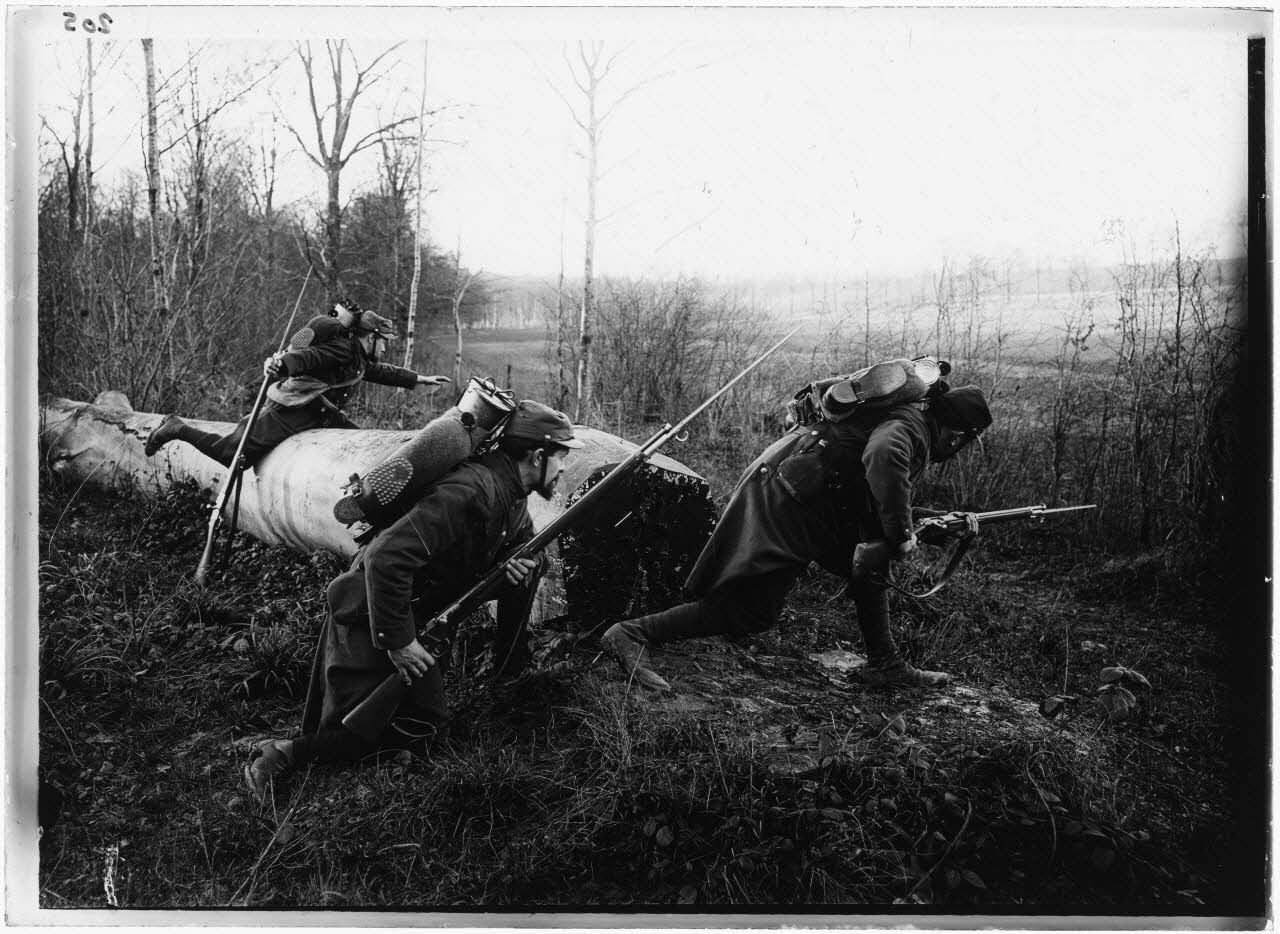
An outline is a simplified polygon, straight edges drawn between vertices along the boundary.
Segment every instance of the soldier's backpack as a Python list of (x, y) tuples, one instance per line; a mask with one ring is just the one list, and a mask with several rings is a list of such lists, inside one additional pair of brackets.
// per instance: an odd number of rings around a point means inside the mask
[(367, 523), (374, 528), (386, 527), (404, 515), (430, 484), (463, 461), (495, 441), (499, 431), (515, 408), (514, 393), (497, 387), (493, 380), (471, 377), (457, 404), (426, 425), (410, 439), (361, 477), (353, 473), (345, 489), (346, 493), (334, 506), (333, 515), (342, 524)]
[(940, 379), (950, 371), (950, 365), (926, 356), (911, 360), (899, 358), (874, 364), (843, 377), (835, 377), (810, 383), (797, 392), (788, 405), (788, 424), (808, 425), (820, 420), (841, 421), (858, 411), (885, 409), (902, 402), (919, 402), (939, 391), (946, 391), (946, 383)]

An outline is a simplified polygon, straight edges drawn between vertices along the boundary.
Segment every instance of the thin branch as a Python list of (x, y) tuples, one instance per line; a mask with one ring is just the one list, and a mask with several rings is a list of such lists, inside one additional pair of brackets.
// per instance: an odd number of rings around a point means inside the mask
[[(358, 152), (377, 142), (381, 138), (397, 127), (417, 120), (417, 115), (411, 115), (394, 121), (368, 133), (358, 141), (341, 161), (340, 165), (344, 166)], [(416, 139), (416, 137), (392, 137), (406, 139)]]
[(295, 129), (288, 121), (282, 121), (283, 125), (293, 136), (299, 145), (304, 154), (315, 164), (322, 169), (326, 168), (326, 163), (312, 154)]
[[(310, 46), (307, 42), (305, 56), (300, 43), (297, 47), (299, 56), (302, 61), (307, 78), (308, 92), (312, 111), (316, 127), (319, 159), (312, 157), (322, 168), (329, 159), (329, 154), (324, 141), (323, 132), (322, 116), (316, 99)], [(301, 146), (301, 140), (295, 130), (294, 135), (298, 138)], [(290, 130), (293, 130), (292, 126), (286, 123)]]

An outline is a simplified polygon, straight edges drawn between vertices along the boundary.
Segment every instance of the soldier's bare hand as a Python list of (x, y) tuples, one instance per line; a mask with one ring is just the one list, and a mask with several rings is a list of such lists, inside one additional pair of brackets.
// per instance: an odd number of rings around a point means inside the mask
[(286, 374), (281, 354), (276, 354), (264, 360), (263, 369), (264, 375), (269, 379), (274, 380), (279, 379)]
[(899, 558), (904, 557), (910, 554), (916, 549), (918, 542), (917, 535), (913, 532), (910, 538), (898, 544), (896, 548), (895, 558)]
[(917, 527), (918, 540), (929, 545), (942, 545), (950, 534), (944, 517), (930, 517), (921, 521)]
[(415, 638), (412, 642), (401, 648), (387, 651), (387, 655), (397, 670), (402, 680), (406, 686), (411, 686), (413, 678), (425, 674), (427, 670), (435, 664), (435, 659)]
[(418, 375), (417, 384), (426, 386), (433, 390), (444, 384), (452, 383), (452, 378), (445, 376), (434, 376)]
[(507, 581), (513, 585), (521, 585), (527, 581), (537, 565), (537, 561), (531, 558), (523, 557), (511, 558), (504, 566)]

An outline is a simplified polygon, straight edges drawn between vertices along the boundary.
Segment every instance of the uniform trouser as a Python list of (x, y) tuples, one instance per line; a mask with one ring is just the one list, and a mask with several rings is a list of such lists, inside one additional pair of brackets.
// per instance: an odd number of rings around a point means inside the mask
[[(803, 568), (788, 567), (741, 579), (719, 588), (704, 598), (657, 613), (623, 622), (621, 626), (626, 635), (643, 644), (669, 642), (687, 638), (716, 635), (738, 637), (766, 630), (778, 622), (785, 599)], [(869, 664), (880, 666), (896, 661), (898, 654), (889, 626), (887, 588), (862, 585), (853, 586), (854, 602)]]
[[(382, 749), (404, 749), (440, 741), (447, 737), (450, 717), (444, 677), (449, 665), (449, 652), (436, 655), (436, 663), (415, 681), (414, 689), (399, 705), (381, 737), (375, 743), (362, 738), (340, 723), (321, 723), (318, 729), (304, 733), (294, 741), (294, 765), (300, 767), (312, 762), (329, 763), (357, 761)], [(504, 584), (498, 595), (497, 630), (495, 646), (496, 663), (507, 674), (518, 672), (529, 662), (530, 653), (524, 632), (542, 572), (540, 566), (533, 578), (522, 585)], [(316, 659), (318, 675), (324, 677), (323, 641)], [(363, 632), (345, 634), (349, 640), (359, 639), (362, 644), (369, 636)], [(339, 625), (330, 620), (328, 626)]]
[[(282, 406), (269, 399), (264, 402), (245, 443), (243, 454), (246, 464), (252, 466), (272, 449), (287, 438), (302, 431), (318, 428), (358, 428), (356, 424), (318, 398), (304, 405), (295, 407)], [(183, 425), (177, 433), (177, 439), (189, 443), (202, 453), (226, 467), (230, 466), (248, 421), (245, 415), (230, 434), (222, 435), (203, 431), (190, 425)]]

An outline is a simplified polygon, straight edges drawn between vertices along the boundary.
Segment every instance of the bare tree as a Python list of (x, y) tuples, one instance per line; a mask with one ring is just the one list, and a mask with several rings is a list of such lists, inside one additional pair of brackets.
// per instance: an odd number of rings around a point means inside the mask
[(461, 246), (459, 241), (454, 260), (454, 283), (452, 299), (452, 316), (454, 324), (456, 341), (454, 386), (460, 386), (462, 377), (463, 344), (462, 333), (461, 308), (467, 292), (471, 285), (480, 274), (480, 270), (468, 271), (464, 277), (460, 262)]
[(73, 241), (82, 237), (87, 238), (91, 218), (93, 142), (94, 126), (93, 92), (96, 67), (93, 58), (92, 41), (86, 38), (86, 58), (84, 68), (80, 69), (78, 85), (70, 98), (70, 106), (63, 108), (70, 118), (70, 130), (59, 133), (46, 116), (41, 122), (58, 147), (66, 178), (66, 200), (69, 238)]
[[(409, 116), (382, 123), (348, 146), (347, 139), (358, 98), (386, 74), (375, 70), (400, 43), (393, 45), (374, 57), (370, 64), (362, 68), (345, 40), (325, 40), (334, 99), (322, 107), (318, 100), (315, 70), (310, 42), (298, 44), (296, 51), (304, 69), (315, 132), (315, 148), (308, 147), (292, 124), (285, 124), (307, 156), (325, 173), (327, 182), (327, 200), (324, 218), (325, 240), (320, 256), (321, 265), (318, 271), (324, 283), (329, 301), (334, 301), (341, 290), (341, 239), (342, 235), (340, 189), (341, 173), (352, 157), (386, 137), (399, 127), (416, 120), (418, 116)], [(354, 72), (354, 80), (347, 91), (347, 57)], [(331, 112), (332, 126), (325, 126)]]
[(156, 81), (152, 38), (141, 39), (144, 54), (146, 93), (147, 127), (146, 134), (146, 171), (148, 183), (148, 207), (150, 223), (151, 267), (151, 276), (153, 291), (153, 307), (158, 317), (167, 314), (167, 298), (165, 290), (163, 260), (159, 237), (158, 220), (160, 188), (159, 153), (157, 136)]
[(566, 105), (575, 123), (584, 134), (586, 170), (586, 205), (584, 243), (584, 271), (579, 326), (580, 349), (577, 376), (577, 404), (575, 419), (580, 420), (589, 409), (591, 401), (591, 350), (595, 311), (594, 257), (597, 227), (601, 220), (598, 215), (597, 192), (602, 175), (600, 168), (600, 145), (606, 123), (624, 101), (638, 90), (669, 73), (656, 74), (628, 87), (609, 102), (602, 94), (602, 88), (626, 47), (606, 54), (605, 43), (579, 41), (575, 60), (565, 46), (562, 55), (573, 83), (582, 96), (579, 108), (552, 84), (552, 88)]
[[(405, 332), (405, 351), (402, 365), (412, 370), (415, 345), (415, 330), (422, 261), (422, 213), (422, 182), (426, 100), (428, 69), (428, 42), (423, 40), (423, 80), (418, 119), (418, 132), (416, 166), (417, 185), (415, 206), (414, 265), (411, 283)], [(400, 416), (400, 427), (403, 427), (404, 408), (402, 404)], [(399, 252), (396, 249), (397, 269)]]
[(84, 160), (84, 178), (85, 192), (84, 215), (84, 241), (88, 243), (93, 221), (94, 200), (93, 179), (94, 130), (95, 123), (94, 106), (94, 69), (92, 41), (86, 36), (86, 58), (85, 86), (87, 109), (87, 123), (85, 135)]
[(278, 124), (278, 117), (273, 113), (271, 120), (271, 130), (269, 139), (264, 138), (260, 141), (257, 154), (260, 165), (256, 166), (257, 171), (248, 186), (250, 192), (261, 214), (265, 227), (265, 267), (272, 270), (275, 265), (276, 241), (276, 213), (274, 196), (278, 175), (278, 145), (276, 131)]

